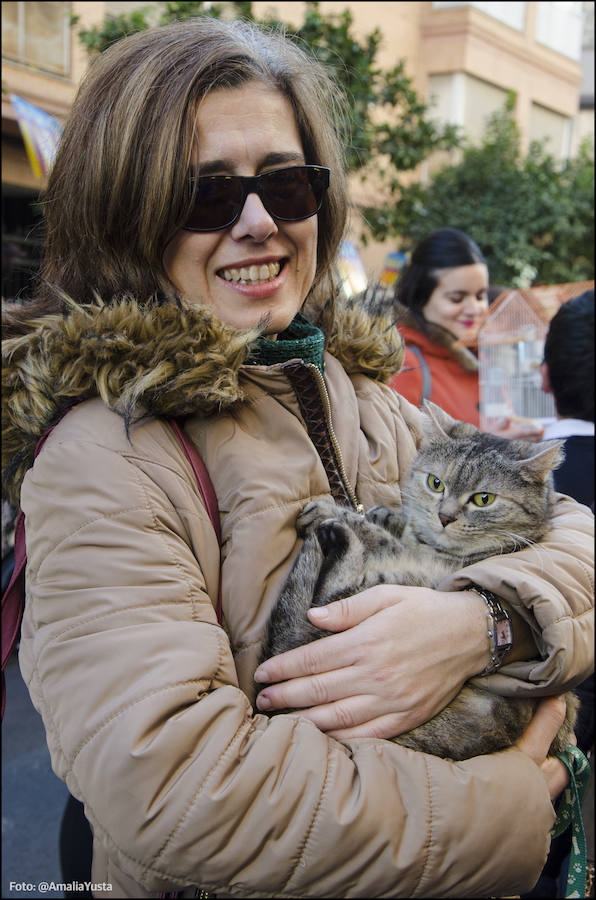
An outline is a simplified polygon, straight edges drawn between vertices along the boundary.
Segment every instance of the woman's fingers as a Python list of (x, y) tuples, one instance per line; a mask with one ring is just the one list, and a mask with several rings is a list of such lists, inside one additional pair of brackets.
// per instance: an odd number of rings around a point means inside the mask
[(376, 613), (399, 603), (399, 586), (375, 586), (343, 600), (333, 602), (324, 608), (308, 610), (309, 617), (324, 630), (338, 632), (273, 657), (258, 667), (253, 678), (259, 683), (273, 683), (290, 679), (327, 672), (359, 663), (366, 653), (365, 641), (370, 638), (368, 634), (364, 636), (361, 631), (352, 634), (349, 629), (364, 622)]
[(400, 602), (399, 585), (387, 586), (380, 585), (365, 590), (360, 593), (333, 602), (324, 607), (313, 607), (307, 611), (308, 618), (316, 625), (330, 631), (343, 631), (360, 623), (372, 615), (388, 607)]
[(540, 702), (532, 719), (517, 744), (518, 748), (530, 756), (541, 769), (549, 791), (549, 796), (553, 802), (566, 786), (569, 780), (569, 773), (565, 765), (558, 758), (547, 756), (550, 746), (554, 738), (564, 721), (566, 713), (566, 701), (564, 696), (557, 696), (544, 699)]
[(354, 650), (353, 643), (344, 635), (331, 635), (270, 658), (257, 669), (254, 676), (255, 681), (262, 683), (272, 683), (319, 674), (351, 665), (354, 661)]
[(284, 682), (278, 683), (266, 688), (257, 695), (257, 707), (262, 710), (274, 708), (282, 709), (329, 704), (339, 699), (351, 697), (353, 693), (358, 693), (358, 687), (353, 685), (352, 673), (349, 667), (345, 667), (306, 677), (296, 677)]
[(540, 766), (546, 759), (551, 743), (564, 721), (566, 712), (566, 702), (564, 696), (548, 697), (540, 702), (532, 719), (517, 744), (519, 748), (533, 759)]
[(551, 801), (555, 800), (568, 784), (570, 776), (569, 771), (562, 761), (555, 757), (547, 757), (540, 767), (547, 784)]
[[(454, 697), (465, 680), (482, 669), (487, 655), (486, 618), (483, 601), (473, 591), (447, 593), (413, 586), (380, 585), (327, 607), (326, 627), (337, 632), (267, 660), (255, 672), (255, 681), (269, 684), (257, 697), (257, 708), (264, 710), (300, 709), (323, 730), (345, 737), (356, 727), (370, 735), (379, 735), (377, 719), (382, 718), (382, 737), (393, 736), (428, 721)], [(459, 641), (457, 656), (453, 652), (454, 641)]]
[[(350, 640), (346, 637), (339, 641), (329, 636), (273, 657), (257, 668), (254, 677), (255, 681), (261, 683), (272, 683), (302, 676), (326, 672), (332, 669), (353, 664), (357, 639)], [(353, 596), (334, 602), (323, 608), (312, 608), (307, 612), (312, 622), (327, 631), (342, 632), (362, 622), (374, 614), (399, 602), (399, 586), (377, 586)]]

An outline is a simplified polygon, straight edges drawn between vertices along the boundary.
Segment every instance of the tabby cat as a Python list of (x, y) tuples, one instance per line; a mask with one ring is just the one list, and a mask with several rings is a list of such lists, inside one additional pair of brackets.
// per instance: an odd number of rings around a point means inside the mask
[[(312, 624), (305, 614), (310, 606), (321, 606), (381, 583), (437, 587), (446, 575), (485, 557), (509, 553), (539, 541), (548, 530), (553, 498), (551, 471), (562, 462), (561, 440), (537, 444), (519, 440), (505, 440), (455, 420), (427, 400), (424, 412), (424, 439), (409, 471), (401, 508), (374, 507), (365, 516), (328, 500), (311, 502), (299, 515), (296, 529), (305, 540), (271, 615), (260, 661), (329, 634)], [(504, 749), (518, 740), (533, 715), (537, 701), (527, 698), (503, 697), (483, 689), (482, 680), (466, 683), (452, 702), (428, 722), (393, 739), (401, 745), (442, 757), (459, 760)], [(560, 753), (570, 741), (578, 703), (574, 694), (567, 694), (567, 717), (549, 752)]]

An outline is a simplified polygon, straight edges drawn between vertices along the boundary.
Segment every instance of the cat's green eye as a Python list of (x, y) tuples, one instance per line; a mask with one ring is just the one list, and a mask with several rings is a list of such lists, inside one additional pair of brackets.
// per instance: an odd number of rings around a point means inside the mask
[(492, 493), (486, 492), (480, 492), (472, 495), (471, 499), (474, 504), (479, 507), (485, 507), (490, 505), (495, 501), (496, 495)]
[(436, 476), (430, 473), (427, 477), (427, 484), (432, 491), (442, 493), (445, 489), (443, 482)]

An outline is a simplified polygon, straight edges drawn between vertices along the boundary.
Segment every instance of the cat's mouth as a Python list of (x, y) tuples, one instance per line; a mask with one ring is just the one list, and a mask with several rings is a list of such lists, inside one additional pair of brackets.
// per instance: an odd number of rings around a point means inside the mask
[(448, 535), (442, 535), (437, 536), (428, 534), (414, 529), (415, 536), (419, 544), (432, 549), (435, 554), (450, 558), (454, 556), (465, 558), (461, 541), (448, 540)]
[(447, 547), (441, 545), (438, 541), (432, 540), (428, 540), (422, 535), (417, 535), (418, 542), (432, 550), (435, 556), (451, 561), (455, 558), (459, 560), (461, 566), (469, 565), (475, 562), (486, 558), (486, 552), (472, 553), (465, 553), (465, 546), (460, 542), (454, 542)]

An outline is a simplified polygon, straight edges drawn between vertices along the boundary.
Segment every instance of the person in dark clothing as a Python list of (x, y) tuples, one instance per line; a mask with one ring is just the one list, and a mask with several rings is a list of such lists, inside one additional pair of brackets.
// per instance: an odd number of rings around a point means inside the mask
[[(594, 509), (594, 290), (588, 290), (563, 304), (551, 321), (545, 343), (543, 364), (541, 368), (544, 392), (553, 394), (558, 419), (545, 428), (544, 440), (564, 437), (565, 460), (553, 474), (555, 489)], [(553, 840), (544, 869), (535, 887), (524, 898), (561, 897), (571, 842), (570, 829)], [(578, 747), (587, 755), (594, 746), (594, 675), (592, 674), (574, 690), (582, 702), (575, 729)]]
[(59, 845), (61, 870), (63, 881), (70, 884), (76, 884), (80, 889), (68, 892), (69, 898), (93, 898), (92, 892), (84, 885), (91, 881), (92, 858), (93, 848), (93, 836), (91, 828), (84, 812), (84, 805), (70, 794), (61, 821)]
[(593, 288), (564, 303), (551, 321), (545, 343), (544, 360), (542, 365), (543, 389), (554, 396), (557, 419), (545, 429), (544, 439), (565, 438), (565, 461), (554, 473), (555, 488), (594, 509), (594, 292)]

